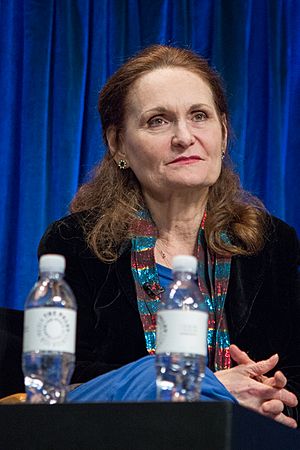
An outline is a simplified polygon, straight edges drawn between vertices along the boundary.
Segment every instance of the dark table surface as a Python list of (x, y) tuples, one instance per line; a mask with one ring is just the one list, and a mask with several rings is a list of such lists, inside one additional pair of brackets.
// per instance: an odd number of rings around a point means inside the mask
[(108, 403), (49, 405), (0, 405), (0, 449), (7, 450), (55, 450), (99, 449), (108, 450), (116, 449), (129, 450), (165, 449), (242, 450), (282, 450), (300, 450), (300, 431), (290, 429), (273, 421), (231, 403), (223, 402), (169, 403), (152, 403)]

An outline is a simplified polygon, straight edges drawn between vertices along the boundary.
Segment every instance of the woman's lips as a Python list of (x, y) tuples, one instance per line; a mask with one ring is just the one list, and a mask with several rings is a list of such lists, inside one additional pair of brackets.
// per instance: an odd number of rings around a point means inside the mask
[(186, 157), (182, 156), (177, 158), (169, 163), (170, 164), (186, 165), (196, 163), (202, 160), (203, 159), (196, 155), (191, 155), (193, 156)]

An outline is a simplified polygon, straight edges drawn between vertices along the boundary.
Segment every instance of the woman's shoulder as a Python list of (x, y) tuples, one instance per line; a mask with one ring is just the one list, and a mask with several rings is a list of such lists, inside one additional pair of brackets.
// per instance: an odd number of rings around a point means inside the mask
[(296, 229), (278, 217), (268, 214), (265, 219), (264, 238), (264, 246), (257, 252), (247, 256), (240, 255), (232, 257), (235, 260), (247, 263), (250, 261), (260, 261), (260, 258), (275, 259), (279, 261), (289, 259), (296, 260), (300, 260), (300, 244)]
[(299, 239), (296, 232), (295, 228), (291, 226), (279, 218), (274, 216), (270, 216), (268, 222), (268, 230), (266, 234), (266, 239), (265, 246), (262, 253), (266, 253), (270, 255), (271, 260), (276, 260), (279, 264), (279, 261), (284, 262), (291, 262), (294, 264), (299, 264), (300, 256), (300, 246)]
[(55, 221), (50, 224), (41, 238), (38, 250), (38, 256), (47, 252), (70, 253), (78, 254), (79, 249), (82, 251), (87, 250), (87, 245), (85, 237), (86, 224), (91, 224), (94, 219), (95, 214), (90, 210), (87, 210), (69, 214)]
[(298, 241), (298, 237), (295, 228), (279, 218), (274, 216), (269, 216), (267, 228), (268, 228), (268, 231), (267, 236), (269, 236), (269, 239), (278, 241), (279, 240), (285, 240), (283, 241), (289, 240)]

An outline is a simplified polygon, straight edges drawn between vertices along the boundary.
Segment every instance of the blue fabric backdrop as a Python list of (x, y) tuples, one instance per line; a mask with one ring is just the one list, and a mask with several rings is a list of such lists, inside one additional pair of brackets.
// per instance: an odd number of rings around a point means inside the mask
[(96, 105), (98, 92), (108, 76), (129, 56), (149, 44), (164, 43), (190, 47), (206, 57), (222, 74), (227, 87), (233, 126), (236, 138), (231, 153), (245, 187), (262, 198), (271, 212), (300, 229), (299, 184), (300, 168), (299, 150), (300, 146), (300, 3), (296, 0), (64, 0), (0, 0), (0, 86), (1, 98), (0, 119), (1, 135), (0, 168), (1, 197), (0, 232), (0, 304), (22, 309), (26, 295), (37, 276), (36, 249), (40, 238), (48, 223), (67, 213), (69, 203), (79, 184), (83, 181), (95, 162), (102, 157), (103, 149)]

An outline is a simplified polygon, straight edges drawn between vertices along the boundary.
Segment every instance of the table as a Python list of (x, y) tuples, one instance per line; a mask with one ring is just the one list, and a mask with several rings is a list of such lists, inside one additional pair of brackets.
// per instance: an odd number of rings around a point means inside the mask
[(116, 449), (127, 450), (178, 450), (200, 449), (205, 450), (278, 450), (300, 450), (300, 431), (290, 429), (273, 421), (234, 404), (225, 402), (169, 403), (109, 403), (46, 405), (0, 405), (0, 450), (75, 450), (79, 449), (98, 450), (112, 450)]

